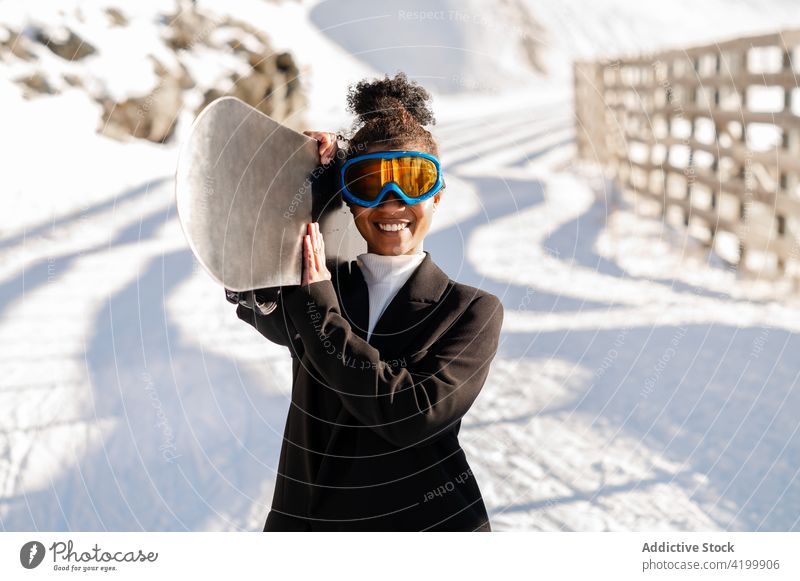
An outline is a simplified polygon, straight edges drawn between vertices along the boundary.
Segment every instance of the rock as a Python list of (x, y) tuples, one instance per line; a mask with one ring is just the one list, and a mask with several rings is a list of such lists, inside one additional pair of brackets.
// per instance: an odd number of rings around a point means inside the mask
[(45, 77), (41, 73), (37, 72), (36, 73), (16, 79), (16, 81), (25, 87), (24, 96), (27, 98), (37, 96), (54, 94), (58, 92), (50, 85)]
[(286, 52), (276, 54), (264, 34), (248, 25), (231, 19), (226, 19), (223, 24), (227, 27), (232, 27), (255, 38), (261, 46), (260, 50), (255, 50), (238, 41), (229, 41), (225, 44), (246, 59), (251, 69), (247, 74), (228, 77), (232, 85), (232, 89), (225, 91), (214, 89), (206, 92), (201, 107), (195, 112), (198, 113), (212, 101), (224, 95), (234, 96), (273, 118), (282, 122), (292, 119), (286, 124), (297, 130), (304, 126), (304, 119), (296, 113), (305, 107), (299, 75), (299, 70), (291, 54)]
[(154, 70), (157, 76), (162, 79), (168, 77), (174, 77), (182, 89), (188, 89), (193, 88), (195, 84), (183, 62), (178, 61), (179, 71), (171, 71), (164, 66), (157, 58), (151, 55), (150, 58), (154, 65)]
[(163, 143), (168, 141), (172, 137), (175, 127), (175, 122), (182, 106), (182, 90), (177, 80), (172, 77), (165, 77), (152, 93), (142, 98), (129, 99), (121, 103), (115, 103), (111, 100), (107, 100), (103, 103), (104, 109), (101, 130), (103, 134), (119, 139), (129, 135), (134, 137), (147, 139), (154, 142)]
[(278, 69), (288, 74), (289, 73), (297, 74), (298, 70), (290, 53), (285, 52), (278, 54), (275, 58), (275, 63)]
[(227, 42), (227, 45), (235, 52), (240, 52), (246, 50), (246, 47), (237, 39), (232, 39)]
[(31, 61), (37, 58), (35, 54), (30, 49), (29, 40), (24, 36), (19, 34), (13, 30), (9, 29), (2, 29), (6, 32), (4, 40), (0, 41), (0, 46), (9, 51), (16, 57), (27, 61)]
[(179, 63), (180, 65), (180, 70), (178, 78), (179, 83), (181, 88), (185, 90), (190, 89), (195, 87), (195, 83), (186, 67), (183, 63)]
[(125, 26), (128, 24), (128, 20), (120, 10), (114, 7), (109, 7), (105, 9), (106, 14), (111, 22), (113, 26)]
[(82, 79), (77, 75), (73, 74), (64, 74), (63, 78), (65, 82), (69, 85), (73, 87), (82, 87), (83, 83)]
[(301, 89), (300, 80), (299, 76), (300, 72), (291, 54), (287, 52), (277, 54), (276, 61), (277, 69), (282, 72), (287, 80), (287, 99), (293, 99), (295, 93), (299, 94)]
[(80, 60), (96, 52), (96, 49), (71, 30), (66, 30), (66, 38), (62, 40), (58, 40), (42, 29), (34, 29), (34, 36), (35, 40), (43, 44), (55, 54), (67, 60), (74, 61)]
[(271, 89), (271, 79), (265, 75), (253, 70), (249, 76), (238, 79), (235, 84), (233, 95), (269, 115), (272, 109), (269, 97)]
[(213, 20), (192, 8), (185, 8), (167, 19), (168, 25), (165, 29), (163, 36), (164, 41), (174, 50), (188, 50), (199, 43), (207, 43), (208, 36), (213, 32), (217, 25)]
[(118, 139), (125, 139), (129, 136), (146, 139), (160, 143), (168, 142), (174, 132), (176, 119), (183, 105), (183, 92), (195, 86), (182, 62), (178, 70), (169, 70), (156, 58), (151, 56), (155, 73), (159, 78), (159, 82), (155, 89), (146, 97), (132, 98), (120, 103), (108, 99), (103, 102), (103, 122), (101, 129), (103, 134)]

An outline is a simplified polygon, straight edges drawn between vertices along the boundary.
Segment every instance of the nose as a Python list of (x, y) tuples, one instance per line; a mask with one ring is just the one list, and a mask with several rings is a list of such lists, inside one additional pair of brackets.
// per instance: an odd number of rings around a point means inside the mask
[(392, 191), (388, 191), (385, 196), (381, 202), (381, 204), (388, 204), (392, 202), (397, 202), (401, 204), (405, 203), (403, 199), (399, 197), (396, 192)]

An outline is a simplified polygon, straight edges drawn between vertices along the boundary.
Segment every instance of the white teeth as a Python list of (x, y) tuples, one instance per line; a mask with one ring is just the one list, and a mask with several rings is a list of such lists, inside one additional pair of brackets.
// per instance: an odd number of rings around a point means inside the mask
[(394, 224), (386, 224), (378, 223), (379, 228), (385, 231), (398, 231), (406, 228), (407, 224), (406, 223)]

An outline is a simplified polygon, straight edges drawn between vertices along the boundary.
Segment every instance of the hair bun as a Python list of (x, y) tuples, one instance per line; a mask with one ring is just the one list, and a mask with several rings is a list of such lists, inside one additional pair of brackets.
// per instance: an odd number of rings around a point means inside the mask
[(428, 104), (431, 97), (427, 90), (415, 82), (409, 81), (404, 72), (398, 72), (391, 80), (386, 74), (383, 79), (363, 80), (350, 87), (347, 98), (347, 109), (357, 116), (358, 122), (364, 123), (377, 118), (410, 115), (419, 125), (435, 124), (434, 114)]

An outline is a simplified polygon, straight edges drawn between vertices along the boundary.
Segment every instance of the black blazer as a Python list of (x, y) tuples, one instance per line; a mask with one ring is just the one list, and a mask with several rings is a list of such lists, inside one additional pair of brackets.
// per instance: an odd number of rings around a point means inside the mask
[(287, 346), (292, 354), (294, 379), (272, 506), (264, 530), (387, 531), (453, 530), (458, 531), (491, 530), (480, 490), (457, 438), (462, 420), (483, 386), (498, 345), (504, 310), (496, 295), (450, 280), (425, 251), (425, 258), (387, 306), (367, 343), (368, 311), (368, 288), (356, 260), (332, 270), (332, 280), (281, 288), (275, 310), (265, 316), (239, 304), (236, 314), (273, 342)]

